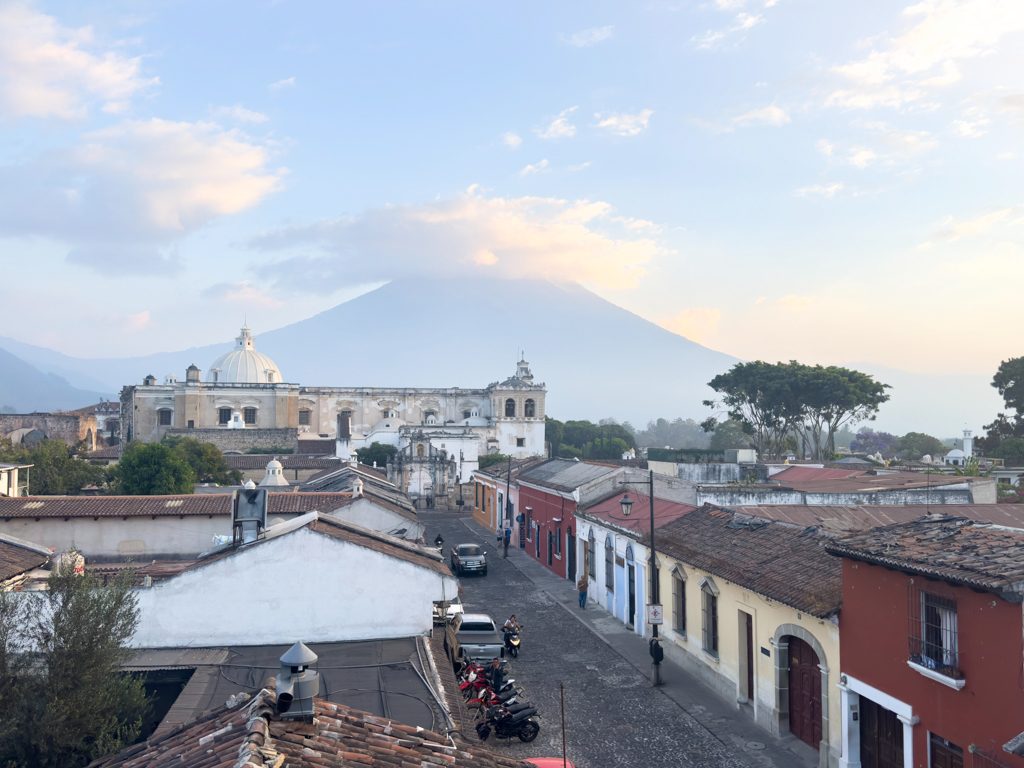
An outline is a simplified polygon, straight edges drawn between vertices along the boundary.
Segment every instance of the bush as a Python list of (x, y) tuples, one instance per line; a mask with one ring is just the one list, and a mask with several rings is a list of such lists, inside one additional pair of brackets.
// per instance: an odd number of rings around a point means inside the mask
[(369, 446), (357, 450), (356, 454), (360, 463), (372, 467), (376, 461), (377, 468), (384, 468), (393, 458), (397, 452), (396, 446), (374, 442)]
[(245, 452), (248, 455), (258, 455), (267, 454), (286, 455), (293, 454), (296, 450), (293, 448), (285, 448), (277, 446), (272, 446), (268, 448), (263, 448), (255, 447), (251, 448)]
[(125, 449), (121, 459), (115, 468), (115, 493), (127, 495), (168, 495), (193, 493), (196, 476), (191, 466), (171, 447), (158, 443), (145, 444), (131, 443)]
[(508, 462), (510, 458), (509, 456), (499, 453), (480, 455), (478, 461), (478, 469), (484, 469), (494, 465)]

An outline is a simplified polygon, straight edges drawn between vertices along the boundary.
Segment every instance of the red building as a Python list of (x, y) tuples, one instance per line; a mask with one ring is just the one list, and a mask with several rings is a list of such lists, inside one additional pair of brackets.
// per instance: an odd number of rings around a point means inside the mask
[(562, 459), (551, 459), (520, 472), (517, 478), (519, 489), (519, 507), (518, 514), (522, 514), (526, 535), (526, 552), (557, 575), (574, 581), (578, 578), (575, 512), (580, 504), (585, 505), (617, 486), (617, 477), (622, 474), (622, 468)]
[(840, 713), (843, 742), (841, 768), (994, 768), (998, 766), (1024, 768), (1024, 759), (1013, 752), (1024, 739), (1024, 652), (1022, 600), (1024, 596), (1024, 530), (989, 525), (961, 518), (933, 515), (914, 522), (880, 528), (835, 540), (826, 549), (842, 558), (843, 605), (840, 620)]

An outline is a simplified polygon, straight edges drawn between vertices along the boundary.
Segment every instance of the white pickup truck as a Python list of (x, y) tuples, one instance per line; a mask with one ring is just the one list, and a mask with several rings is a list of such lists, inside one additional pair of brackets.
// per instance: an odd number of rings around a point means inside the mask
[(462, 654), (470, 660), (488, 662), (494, 658), (504, 658), (504, 644), (503, 637), (491, 617), (485, 614), (475, 614), (463, 613), (452, 621), (456, 626), (456, 631)]

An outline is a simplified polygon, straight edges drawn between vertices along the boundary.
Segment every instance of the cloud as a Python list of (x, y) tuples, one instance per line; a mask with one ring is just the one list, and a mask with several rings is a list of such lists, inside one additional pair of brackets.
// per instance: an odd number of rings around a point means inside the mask
[(572, 137), (576, 131), (576, 127), (568, 122), (568, 115), (578, 108), (574, 106), (561, 112), (552, 122), (547, 128), (535, 128), (534, 131), (540, 138), (549, 139), (568, 137)]
[(865, 168), (879, 157), (872, 149), (860, 146), (855, 146), (850, 149), (850, 153), (847, 161), (849, 164), (861, 169)]
[(810, 307), (812, 303), (812, 298), (805, 296), (788, 295), (775, 302), (775, 305), (787, 311), (801, 311)]
[(568, 36), (564, 34), (560, 35), (561, 41), (568, 44), (579, 48), (592, 46), (596, 44), (612, 37), (613, 26), (608, 26), (591, 28), (573, 34)]
[(215, 108), (211, 108), (211, 114), (215, 117), (226, 117), (241, 122), (263, 123), (269, 119), (266, 115), (246, 109), (240, 104), (236, 104), (231, 106), (223, 106)]
[(577, 171), (585, 169), (589, 167), (592, 163), (589, 161), (582, 162), (584, 163), (573, 165), (567, 166), (567, 170), (572, 171)]
[(770, 105), (759, 109), (755, 109), (731, 119), (734, 125), (744, 126), (759, 124), (777, 126), (781, 126), (791, 122), (789, 115), (782, 109), (773, 105)]
[(609, 203), (533, 197), (491, 199), (474, 187), (454, 198), (424, 204), (380, 207), (351, 218), (319, 221), (265, 233), (251, 240), (250, 246), (263, 252), (284, 252), (284, 259), (260, 268), (263, 275), (300, 291), (334, 291), (340, 285), (406, 277), (460, 275), (576, 281), (614, 288), (634, 287), (653, 256), (667, 253), (659, 243), (647, 237), (612, 237), (600, 227), (613, 211)]
[(265, 289), (252, 286), (248, 280), (238, 282), (224, 282), (213, 285), (201, 292), (203, 297), (228, 303), (242, 303), (252, 306), (270, 309), (280, 308), (285, 303), (270, 296)]
[(105, 315), (100, 318), (104, 324), (115, 327), (124, 332), (133, 332), (141, 330), (147, 327), (150, 323), (151, 317), (150, 312), (148, 310), (133, 314), (120, 314), (114, 313)]
[(993, 52), (1002, 37), (1024, 30), (1024, 4), (1016, 0), (925, 0), (904, 9), (902, 16), (911, 24), (901, 36), (885, 39), (881, 50), (873, 48), (865, 58), (834, 67), (832, 71), (847, 82), (847, 86), (831, 93), (825, 104), (852, 109), (866, 109), (881, 106), (897, 107), (924, 97), (929, 91), (947, 86), (960, 80), (961, 76), (957, 61), (972, 59)]
[(503, 135), (502, 142), (511, 149), (517, 149), (522, 143), (522, 138), (513, 132), (508, 132)]
[[(1013, 214), (1020, 211), (1023, 206), (1013, 206), (1002, 209), (998, 209), (965, 221), (942, 230), (933, 235), (934, 240), (954, 241), (960, 238), (985, 235), (998, 225), (1003, 223)], [(1022, 219), (1017, 219), (1009, 223), (1020, 223)]]
[(269, 171), (270, 149), (235, 130), (226, 131), (214, 123), (188, 123), (154, 119), (143, 121), (130, 120), (84, 135), (76, 147), (48, 152), (27, 163), (0, 166), (0, 235), (48, 237), (71, 245), (67, 260), (105, 271), (132, 271), (139, 274), (166, 274), (178, 270), (177, 259), (166, 248), (218, 217), (237, 213), (253, 206), (280, 187), (283, 170)]
[(988, 119), (981, 119), (976, 121), (971, 121), (957, 120), (953, 121), (953, 129), (956, 134), (962, 137), (971, 138), (977, 138), (989, 132), (982, 127), (991, 123)]
[(697, 343), (701, 343), (717, 331), (720, 319), (720, 310), (713, 308), (687, 308), (674, 317), (664, 319), (658, 323), (661, 327)]
[(273, 91), (278, 91), (283, 89), (295, 87), (296, 83), (295, 76), (290, 78), (284, 79), (275, 82), (268, 85), (268, 88)]
[(633, 136), (637, 135), (647, 128), (653, 110), (645, 109), (634, 115), (613, 113), (603, 119), (600, 113), (595, 113), (595, 119), (599, 120), (598, 127), (605, 128), (613, 134), (621, 136)]
[(60, 26), (54, 18), (37, 11), (25, 3), (9, 2), (0, 4), (0, 94), (0, 117), (21, 117), (79, 119), (86, 115), (91, 104), (97, 101), (106, 102), (105, 112), (120, 112), (127, 108), (129, 98), (159, 80), (141, 76), (141, 58), (129, 58), (114, 50), (101, 50), (90, 27), (71, 29)]
[(548, 159), (543, 159), (535, 165), (528, 165), (519, 172), (519, 176), (523, 177), (534, 174), (546, 172), (548, 171)]
[[(735, 18), (733, 24), (726, 28), (718, 30), (709, 30), (701, 35), (695, 35), (691, 38), (691, 42), (695, 43), (698, 50), (709, 50), (714, 48), (731, 33), (748, 30), (760, 24), (765, 23), (765, 19), (760, 15), (754, 15), (740, 12)], [(718, 9), (728, 9), (741, 7), (745, 4), (741, 2), (720, 4)], [(764, 7), (769, 7), (775, 3), (768, 3)]]
[(646, 231), (652, 234), (659, 234), (663, 231), (660, 226), (651, 221), (629, 217), (613, 217), (611, 221), (622, 224), (627, 229), (633, 231)]
[(996, 159), (1004, 160), (1005, 159), (1013, 159), (1017, 156), (1012, 152), (1005, 152), (996, 155)]
[(834, 145), (830, 143), (824, 139), (822, 139), (817, 142), (815, 146), (817, 150), (821, 153), (825, 155), (833, 155)]
[(832, 197), (838, 192), (844, 188), (844, 184), (841, 181), (826, 185), (814, 185), (801, 188), (794, 191), (794, 195), (800, 197), (807, 197), (813, 195), (817, 195), (828, 198)]

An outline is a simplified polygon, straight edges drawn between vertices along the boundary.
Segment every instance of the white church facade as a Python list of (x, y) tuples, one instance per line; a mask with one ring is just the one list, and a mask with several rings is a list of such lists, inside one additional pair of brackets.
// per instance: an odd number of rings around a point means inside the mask
[(545, 455), (545, 384), (535, 382), (526, 360), (519, 361), (515, 375), (481, 389), (443, 388), (389, 388), (306, 386), (287, 382), (273, 360), (258, 351), (249, 328), (243, 327), (233, 350), (215, 360), (205, 375), (194, 364), (187, 369), (184, 382), (169, 373), (162, 382), (148, 375), (143, 384), (125, 386), (121, 392), (122, 435), (126, 441), (159, 442), (165, 434), (181, 434), (193, 430), (206, 439), (213, 429), (231, 432), (213, 438), (222, 450), (244, 452), (250, 448), (297, 440), (300, 447), (304, 438), (335, 439), (342, 458), (375, 442), (396, 446), (401, 451), (437, 453), (454, 462), (455, 477), (468, 482), (481, 454), (500, 453), (520, 458)]

